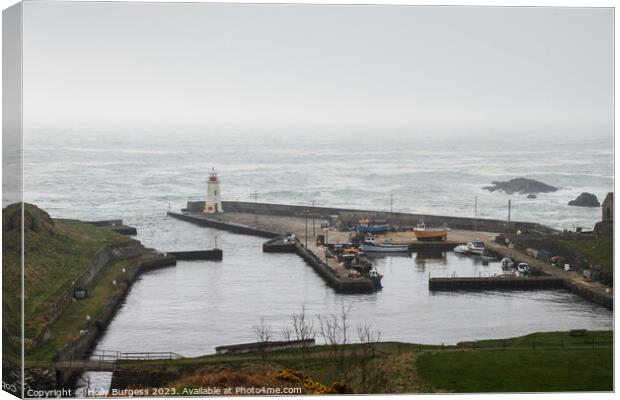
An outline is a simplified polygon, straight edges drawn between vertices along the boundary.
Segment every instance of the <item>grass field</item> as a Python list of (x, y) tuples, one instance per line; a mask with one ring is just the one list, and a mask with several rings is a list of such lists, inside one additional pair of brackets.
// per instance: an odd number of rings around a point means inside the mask
[(499, 392), (552, 392), (575, 391), (611, 391), (613, 387), (613, 355), (611, 351), (602, 349), (596, 350), (581, 349), (561, 350), (539, 350), (522, 349), (518, 350), (484, 350), (465, 352), (431, 352), (420, 355), (417, 362), (419, 374), (423, 380), (436, 389), (460, 393)]
[[(613, 331), (595, 331), (584, 336), (572, 337), (566, 332), (537, 333), (520, 337), (483, 341), (455, 346), (429, 346), (408, 343), (384, 342), (375, 344), (375, 355), (366, 367), (368, 378), (365, 383), (361, 381), (364, 365), (360, 344), (345, 345), (344, 361), (335, 356), (330, 346), (317, 346), (309, 349), (304, 361), (299, 350), (286, 350), (269, 353), (267, 360), (267, 374), (262, 370), (260, 353), (252, 353), (233, 355), (214, 355), (179, 360), (147, 362), (140, 364), (126, 364), (123, 368), (159, 371), (163, 369), (177, 371), (192, 379), (180, 378), (177, 383), (189, 382), (199, 380), (214, 382), (214, 373), (220, 374), (218, 379), (227, 376), (222, 372), (251, 374), (252, 379), (257, 379), (257, 375), (266, 374), (267, 381), (273, 376), (273, 372), (283, 368), (300, 371), (329, 388), (336, 382), (342, 382), (355, 393), (422, 393), (445, 392), (467, 393), (488, 392), (553, 392), (576, 391), (609, 391), (613, 389)], [(380, 374), (368, 373), (379, 370)], [(592, 337), (595, 344), (592, 350)]]
[(613, 387), (613, 331), (608, 331), (588, 332), (586, 336), (573, 337), (564, 332), (537, 333), (520, 337), (503, 340), (489, 340), (476, 343), (474, 351), (463, 348), (459, 351), (435, 351), (425, 352), (418, 357), (417, 364), (420, 377), (429, 385), (438, 390), (465, 393), (490, 392), (551, 392), (574, 391), (611, 391)]
[(606, 238), (601, 238), (594, 240), (560, 240), (561, 243), (586, 256), (591, 259), (595, 263), (597, 263), (606, 268), (612, 268), (613, 264), (613, 240)]

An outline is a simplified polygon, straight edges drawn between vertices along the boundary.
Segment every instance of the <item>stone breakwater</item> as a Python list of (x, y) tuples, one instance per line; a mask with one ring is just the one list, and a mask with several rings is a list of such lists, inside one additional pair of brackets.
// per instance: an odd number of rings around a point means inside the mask
[[(370, 218), (384, 221), (392, 225), (413, 227), (423, 220), (428, 226), (440, 226), (447, 224), (451, 229), (474, 230), (501, 233), (513, 233), (519, 230), (526, 232), (537, 232), (546, 234), (557, 233), (558, 231), (550, 227), (538, 223), (489, 219), (432, 215), (409, 213), (389, 212), (327, 207), (317, 207), (301, 205), (293, 205), (231, 201), (222, 201), (224, 212), (247, 213), (278, 216), (303, 217), (306, 212), (318, 218), (337, 219), (342, 223), (352, 226), (359, 220), (363, 218)], [(187, 206), (183, 211), (194, 212), (202, 212), (204, 208), (204, 201), (188, 201)]]
[[(109, 299), (104, 307), (95, 320), (91, 321), (89, 325), (85, 331), (70, 342), (66, 344), (57, 351), (54, 361), (77, 360), (88, 358), (98, 339), (113, 319), (118, 309), (121, 305), (129, 292), (133, 284), (141, 274), (164, 267), (172, 266), (176, 264), (176, 258), (173, 256), (161, 254), (152, 249), (142, 247), (143, 257), (137, 269), (129, 272), (125, 280), (121, 283), (122, 288), (119, 292)], [(70, 388), (74, 386), (80, 372), (68, 371), (56, 371), (56, 388)]]

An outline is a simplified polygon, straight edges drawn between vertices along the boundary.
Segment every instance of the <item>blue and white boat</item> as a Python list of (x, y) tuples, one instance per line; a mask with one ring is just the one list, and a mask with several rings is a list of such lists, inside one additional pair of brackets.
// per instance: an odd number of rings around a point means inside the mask
[(469, 242), (468, 241), (467, 246), (468, 248), (470, 253), (480, 255), (484, 252), (485, 248), (485, 245), (483, 241), (479, 240), (473, 240)]

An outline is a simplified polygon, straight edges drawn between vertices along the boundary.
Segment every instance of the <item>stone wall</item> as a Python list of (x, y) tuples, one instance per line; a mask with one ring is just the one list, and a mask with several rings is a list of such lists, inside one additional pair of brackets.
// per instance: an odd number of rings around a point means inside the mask
[(115, 261), (136, 257), (144, 253), (145, 249), (140, 242), (133, 240), (124, 245), (106, 246), (102, 247), (95, 255), (90, 264), (78, 278), (74, 282), (50, 307), (47, 316), (47, 322), (45, 326), (38, 335), (29, 342), (28, 346), (32, 348), (46, 341), (50, 338), (50, 328), (57, 320), (66, 307), (73, 301), (74, 290), (77, 288), (85, 289), (89, 289), (93, 280), (103, 267), (109, 263)]
[[(440, 225), (447, 224), (450, 228), (457, 229), (473, 230), (476, 224), (478, 231), (483, 231), (503, 233), (513, 233), (519, 230), (526, 232), (557, 233), (554, 229), (536, 223), (526, 222), (510, 222), (499, 220), (478, 218), (443, 216), (406, 213), (386, 212), (381, 212), (369, 210), (359, 210), (339, 208), (290, 205), (232, 201), (223, 201), (223, 208), (228, 212), (256, 213), (269, 215), (292, 216), (304, 216), (305, 211), (309, 211), (311, 216), (326, 218), (337, 216), (340, 221), (352, 225), (362, 218), (366, 218), (385, 221), (393, 225), (404, 226), (415, 226), (423, 220), (427, 225)], [(188, 202), (188, 210), (193, 208), (200, 209), (200, 202)]]
[[(142, 273), (176, 264), (176, 259), (171, 256), (162, 256), (150, 249), (143, 248), (143, 252), (152, 254), (153, 258), (141, 262), (138, 268), (129, 273), (124, 281), (120, 282), (121, 290), (110, 298), (95, 320), (91, 321), (83, 333), (59, 349), (54, 359), (55, 361), (64, 360), (81, 360), (87, 358), (96, 344), (98, 339), (108, 326), (115, 316), (118, 309), (122, 304), (129, 292), (132, 285)], [(61, 371), (56, 375), (57, 387), (73, 388), (79, 373), (70, 371)]]

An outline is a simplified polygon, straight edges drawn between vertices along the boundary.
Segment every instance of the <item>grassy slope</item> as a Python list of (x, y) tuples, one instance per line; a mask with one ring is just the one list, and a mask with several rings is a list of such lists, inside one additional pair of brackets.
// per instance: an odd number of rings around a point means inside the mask
[[(613, 389), (613, 331), (591, 332), (585, 337), (571, 337), (564, 332), (539, 333), (511, 339), (479, 342), (475, 348), (487, 350), (463, 351), (426, 352), (418, 357), (417, 365), (420, 377), (428, 384), (436, 389), (463, 393), (480, 392), (540, 392), (563, 391), (609, 391)], [(591, 343), (594, 335), (596, 347), (592, 350)], [(506, 350), (500, 350), (506, 341)], [(536, 351), (531, 344), (536, 341)], [(561, 348), (562, 343), (566, 348)]]
[(560, 240), (561, 243), (588, 257), (595, 263), (597, 263), (606, 268), (612, 268), (613, 264), (613, 240), (605, 238), (601, 238), (597, 240)]
[[(105, 266), (96, 278), (96, 284), (89, 292), (88, 298), (71, 303), (52, 327), (52, 338), (40, 346), (26, 353), (26, 360), (46, 361), (51, 359), (56, 353), (57, 349), (79, 335), (82, 330), (87, 328), (88, 324), (86, 316), (90, 316), (94, 321), (112, 297), (120, 294), (124, 277), (133, 270), (137, 269), (139, 264), (138, 259), (133, 258), (112, 263)], [(117, 281), (115, 286), (112, 282)]]
[[(39, 332), (44, 323), (43, 317), (48, 311), (51, 303), (61, 295), (90, 263), (96, 252), (106, 244), (117, 244), (129, 241), (128, 237), (78, 221), (70, 220), (51, 220), (45, 212), (31, 205), (25, 204), (25, 277), (25, 330), (26, 338), (32, 338)], [(19, 320), (20, 268), (20, 230), (14, 222), (12, 227), (10, 221), (15, 219), (20, 210), (17, 204), (3, 209), (3, 314), (4, 326), (11, 336), (19, 336), (20, 332)]]

